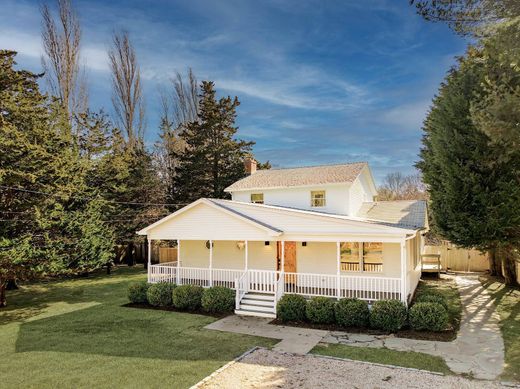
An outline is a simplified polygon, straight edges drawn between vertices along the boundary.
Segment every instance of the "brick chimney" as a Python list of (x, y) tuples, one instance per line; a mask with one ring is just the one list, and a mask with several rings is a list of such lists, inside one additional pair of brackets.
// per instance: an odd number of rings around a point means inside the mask
[(244, 162), (244, 165), (246, 173), (250, 175), (255, 173), (257, 170), (257, 163), (253, 158), (249, 157), (247, 157)]

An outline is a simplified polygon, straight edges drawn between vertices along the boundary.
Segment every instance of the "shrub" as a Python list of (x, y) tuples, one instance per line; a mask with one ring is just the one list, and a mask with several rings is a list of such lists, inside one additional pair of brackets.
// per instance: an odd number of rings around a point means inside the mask
[(138, 304), (147, 303), (147, 291), (150, 285), (145, 281), (141, 281), (143, 282), (138, 282), (130, 284), (128, 288), (128, 298), (131, 303)]
[(203, 288), (199, 286), (191, 285), (183, 285), (175, 288), (172, 295), (173, 303), (174, 307), (178, 309), (183, 310), (193, 311), (198, 310), (201, 306), (201, 301), (203, 292)]
[(148, 303), (153, 306), (158, 306), (162, 307), (172, 305), (172, 289), (174, 289), (174, 285), (170, 283), (166, 282), (158, 282), (160, 283), (151, 284), (148, 289), (146, 294), (147, 296)]
[(405, 304), (398, 300), (380, 300), (373, 303), (370, 315), (370, 324), (372, 328), (378, 329), (386, 331), (394, 332), (400, 329), (405, 325), (407, 317), (407, 309)]
[(313, 323), (322, 324), (334, 323), (334, 308), (335, 302), (329, 298), (325, 297), (314, 297), (307, 302), (306, 313), (307, 319)]
[(409, 322), (411, 327), (415, 330), (441, 331), (445, 329), (448, 323), (448, 314), (445, 308), (440, 304), (436, 302), (418, 302), (412, 306), (409, 312)]
[(448, 310), (448, 303), (445, 297), (439, 294), (429, 292), (425, 292), (427, 293), (420, 294), (416, 297), (415, 302), (416, 303), (423, 302), (436, 303), (440, 304), (444, 307), (447, 312)]
[(306, 300), (303, 296), (299, 295), (286, 294), (278, 301), (277, 308), (277, 317), (282, 321), (287, 322), (292, 321), (296, 322), (300, 321), (304, 321), (306, 317)]
[(220, 313), (233, 311), (235, 304), (235, 293), (232, 289), (220, 286), (215, 286), (204, 290), (202, 295), (201, 304), (204, 311), (211, 313)]
[(353, 299), (345, 298), (347, 299), (342, 299), (336, 303), (334, 311), (335, 311), (335, 318), (338, 325), (345, 327), (364, 327), (368, 325), (369, 321), (369, 314), (370, 314), (367, 302), (357, 299)]

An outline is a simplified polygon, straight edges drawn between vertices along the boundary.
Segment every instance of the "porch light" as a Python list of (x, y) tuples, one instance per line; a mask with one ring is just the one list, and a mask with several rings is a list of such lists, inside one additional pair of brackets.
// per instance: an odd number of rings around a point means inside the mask
[(237, 244), (237, 247), (239, 250), (243, 250), (245, 246), (245, 242), (243, 241), (237, 241), (236, 246)]
[(305, 242), (302, 242), (302, 246), (305, 247), (307, 246), (307, 242), (303, 241)]
[[(207, 241), (206, 241), (205, 245), (207, 249), (210, 249), (210, 242), (209, 240)], [(214, 246), (214, 241), (211, 245), (213, 248)]]
[(265, 246), (269, 246), (270, 245), (270, 241), (265, 241), (264, 244)]

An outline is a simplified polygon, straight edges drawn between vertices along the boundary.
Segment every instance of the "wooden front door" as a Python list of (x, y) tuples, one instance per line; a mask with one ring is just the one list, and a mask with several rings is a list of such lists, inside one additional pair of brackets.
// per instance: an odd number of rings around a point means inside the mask
[[(296, 242), (286, 241), (284, 245), (285, 256), (284, 271), (289, 272), (296, 273)], [(277, 270), (280, 271), (281, 269), (281, 242), (277, 242), (277, 249), (278, 253), (277, 257), (278, 259)]]

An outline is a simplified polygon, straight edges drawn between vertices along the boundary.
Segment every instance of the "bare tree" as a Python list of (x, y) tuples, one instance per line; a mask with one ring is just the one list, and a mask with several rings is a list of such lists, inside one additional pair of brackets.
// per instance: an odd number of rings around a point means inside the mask
[(41, 9), (42, 19), (42, 40), (45, 54), (42, 58), (42, 64), (52, 93), (60, 98), (63, 109), (68, 113), (70, 120), (74, 118), (75, 114), (86, 110), (88, 103), (85, 74), (80, 65), (80, 54), (81, 32), (79, 20), (70, 0), (58, 0), (58, 20), (55, 20), (48, 5), (43, 5)]
[(411, 175), (406, 176), (399, 172), (395, 172), (387, 175), (384, 180), (382, 185), (378, 189), (378, 200), (384, 201), (391, 200), (420, 200), (427, 199), (427, 193), (425, 185), (423, 183), (419, 174)]
[(112, 45), (109, 49), (108, 53), (112, 76), (113, 91), (112, 100), (116, 116), (116, 121), (126, 133), (127, 139), (130, 144), (135, 144), (136, 141), (143, 139), (144, 133), (144, 101), (140, 76), (140, 71), (134, 47), (130, 41), (128, 32), (125, 31), (121, 32), (115, 32), (113, 36)]

